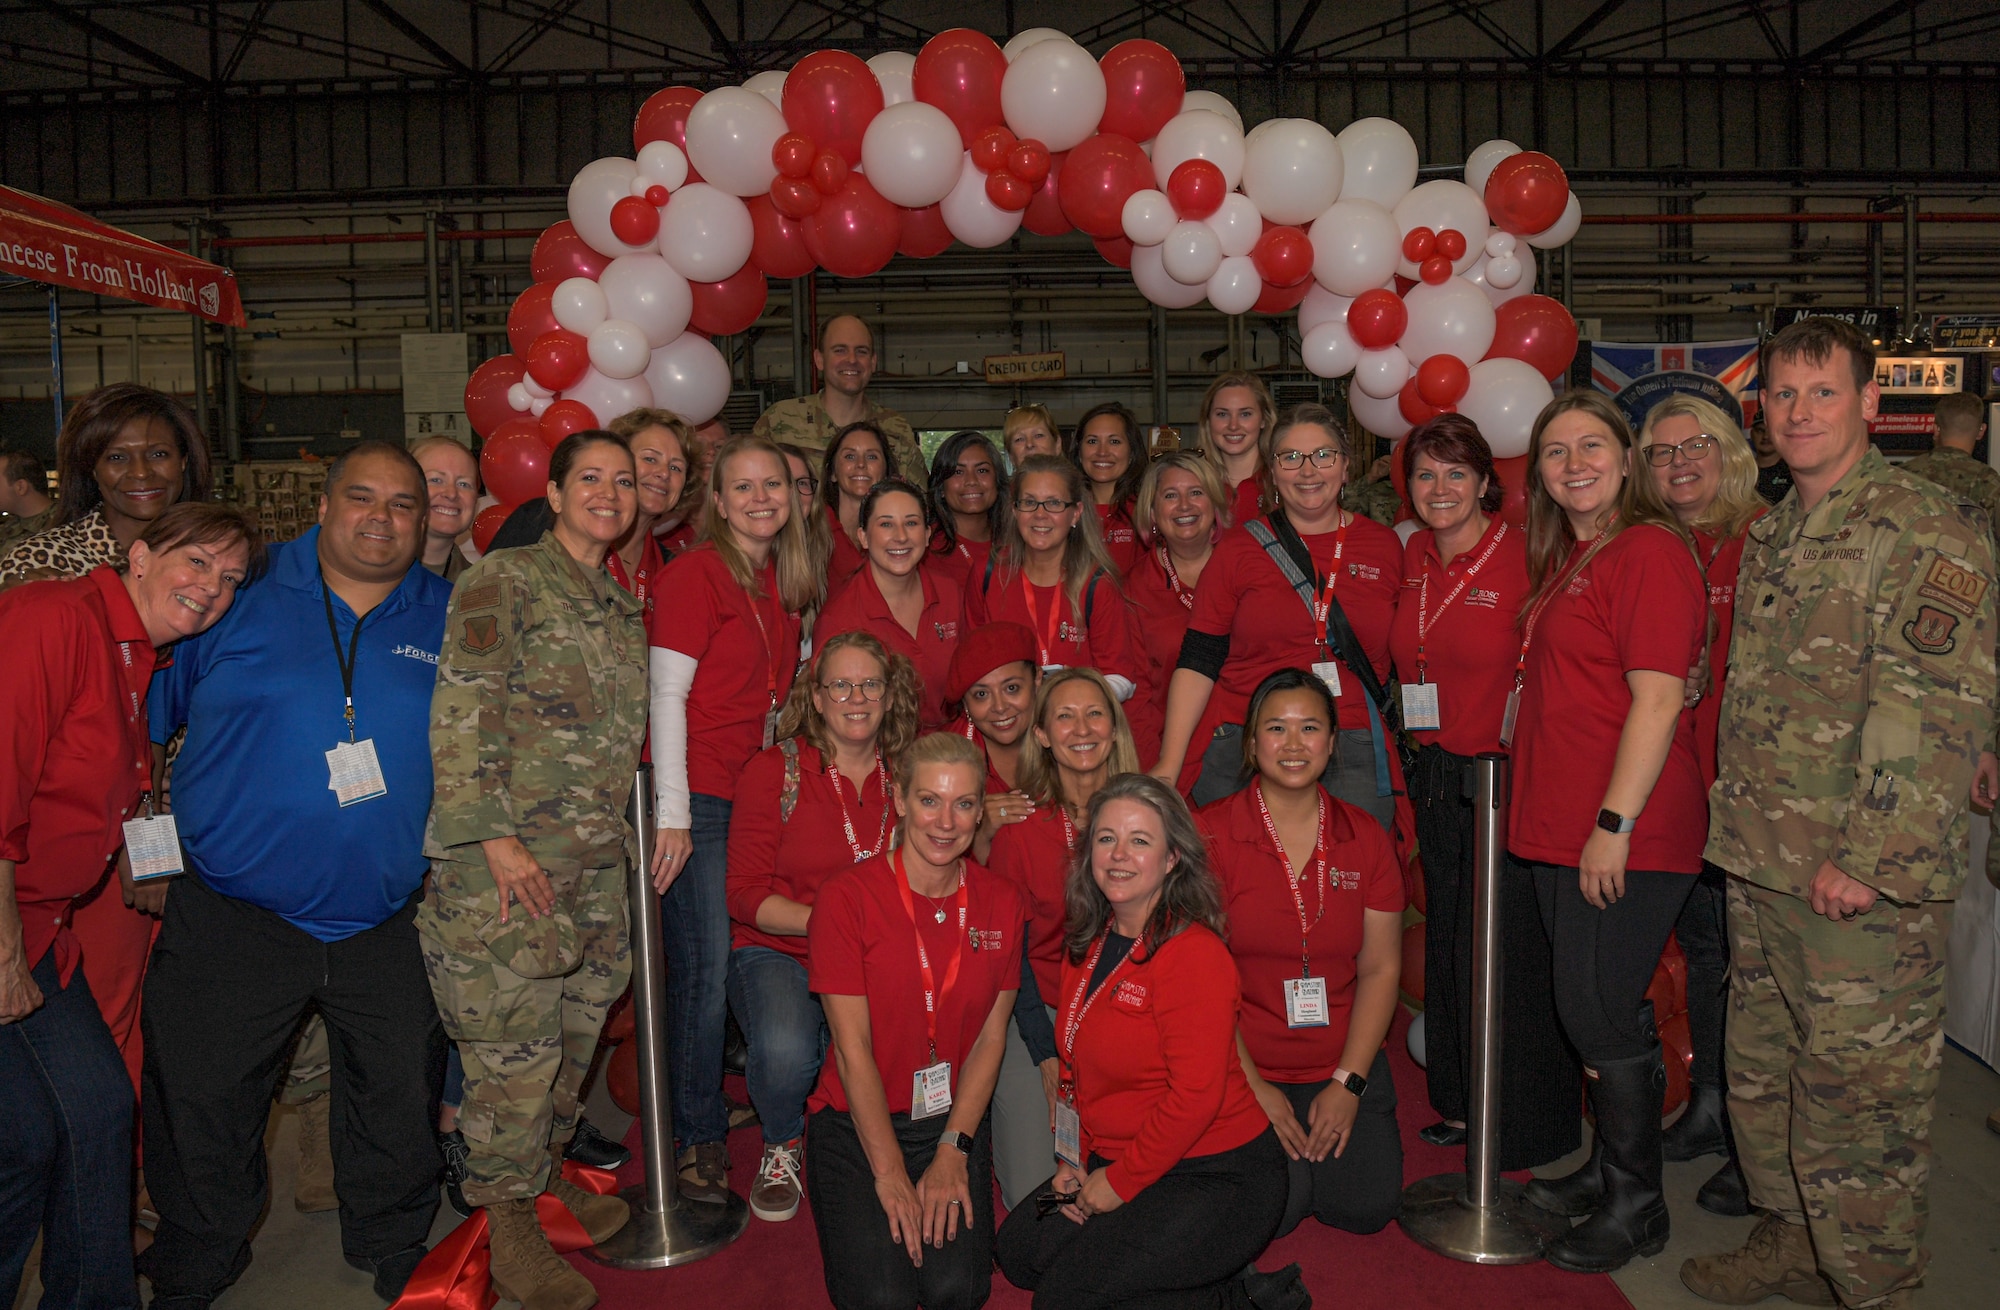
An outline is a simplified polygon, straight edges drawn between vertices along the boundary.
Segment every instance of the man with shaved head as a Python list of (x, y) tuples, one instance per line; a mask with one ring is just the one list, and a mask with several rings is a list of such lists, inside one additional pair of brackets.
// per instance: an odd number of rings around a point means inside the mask
[(751, 435), (798, 446), (816, 456), (822, 454), (836, 432), (854, 422), (868, 421), (880, 427), (889, 440), (901, 475), (920, 487), (926, 484), (927, 469), (910, 422), (897, 412), (871, 402), (866, 393), (878, 365), (876, 342), (871, 326), (855, 315), (836, 315), (824, 323), (813, 356), (814, 367), (824, 381), (818, 393), (776, 402), (758, 418)]

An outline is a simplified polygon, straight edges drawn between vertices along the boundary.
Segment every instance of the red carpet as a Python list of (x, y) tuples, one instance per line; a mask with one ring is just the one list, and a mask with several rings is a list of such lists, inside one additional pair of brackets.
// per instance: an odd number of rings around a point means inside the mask
[[(1329, 1229), (1308, 1218), (1296, 1231), (1270, 1248), (1258, 1264), (1267, 1270), (1298, 1261), (1319, 1306), (1343, 1309), (1438, 1307), (1444, 1310), (1536, 1310), (1557, 1303), (1569, 1310), (1630, 1310), (1630, 1304), (1608, 1276), (1573, 1276), (1543, 1264), (1501, 1268), (1480, 1267), (1448, 1260), (1415, 1245), (1396, 1225), (1366, 1238)], [(667, 1295), (678, 1304), (722, 1308), (827, 1306), (821, 1264), (809, 1206), (791, 1221), (775, 1225), (752, 1219), (744, 1238), (711, 1259), (675, 1269), (640, 1273), (609, 1270), (581, 1256), (568, 1257), (599, 1289), (605, 1310), (651, 1310)], [(1425, 1096), (1422, 1071), (1409, 1059), (1404, 1039), (1408, 1018), (1400, 1013), (1390, 1042), (1406, 1155), (1406, 1181), (1463, 1168), (1463, 1149), (1439, 1149), (1420, 1142), (1416, 1132), (1434, 1119)], [(757, 1162), (762, 1141), (754, 1125), (731, 1136), (732, 1187), (745, 1192)], [(996, 1270), (990, 1306), (998, 1310), (1029, 1310), (1031, 1295), (1012, 1286)], [(620, 1179), (627, 1184), (639, 1181), (636, 1161)], [(637, 1149), (639, 1132), (635, 1124), (628, 1143)]]

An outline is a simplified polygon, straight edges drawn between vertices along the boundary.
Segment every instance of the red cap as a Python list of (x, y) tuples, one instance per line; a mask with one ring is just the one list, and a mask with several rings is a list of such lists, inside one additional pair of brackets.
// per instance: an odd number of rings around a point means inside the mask
[(1032, 666), (1038, 661), (1038, 647), (1034, 633), (1022, 624), (1009, 621), (988, 623), (970, 631), (961, 639), (951, 661), (944, 690), (946, 703), (959, 702), (974, 683), (1002, 665), (1024, 661)]

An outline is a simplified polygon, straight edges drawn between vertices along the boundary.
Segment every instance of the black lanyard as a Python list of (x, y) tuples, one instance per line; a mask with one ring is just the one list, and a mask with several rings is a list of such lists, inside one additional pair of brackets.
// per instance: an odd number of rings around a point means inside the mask
[(345, 702), (344, 716), (351, 744), (355, 739), (355, 716), (352, 697), (354, 672), (358, 656), (358, 640), (366, 615), (358, 615), (343, 659), (339, 641), (331, 590), (321, 569), (321, 579), (327, 621), (342, 679)]

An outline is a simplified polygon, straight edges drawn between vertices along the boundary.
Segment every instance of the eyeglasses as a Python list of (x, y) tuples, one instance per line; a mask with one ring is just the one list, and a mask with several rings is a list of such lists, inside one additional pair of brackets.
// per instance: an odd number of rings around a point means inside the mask
[(1016, 500), (1014, 509), (1021, 514), (1029, 514), (1039, 510), (1054, 514), (1063, 513), (1080, 502), (1073, 500), (1066, 500), (1053, 497), (1042, 499), (1023, 497)]
[(1308, 459), (1316, 469), (1328, 469), (1338, 460), (1344, 458), (1344, 453), (1332, 447), (1322, 447), (1308, 453), (1292, 450), (1277, 452), (1272, 459), (1276, 466), (1287, 471), (1298, 471)]
[(853, 699), (857, 692), (864, 702), (875, 702), (881, 700), (886, 690), (886, 683), (880, 679), (868, 679), (859, 683), (846, 679), (837, 679), (830, 682), (820, 683), (820, 687), (834, 702), (847, 702)]
[(1716, 438), (1707, 434), (1701, 434), (1677, 444), (1655, 443), (1646, 448), (1646, 457), (1653, 466), (1666, 467), (1672, 464), (1677, 454), (1688, 462), (1696, 462), (1706, 458), (1720, 445)]
[(809, 498), (816, 494), (819, 483), (815, 476), (809, 475), (793, 479), (795, 489), (799, 495)]
[(1038, 1194), (1035, 1199), (1038, 1218), (1043, 1218), (1076, 1201), (1078, 1193), (1074, 1191), (1065, 1193), (1049, 1189)]

